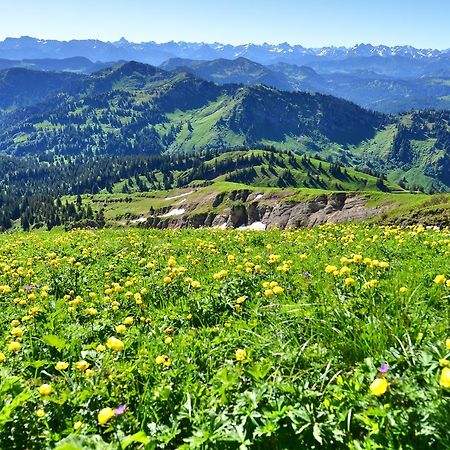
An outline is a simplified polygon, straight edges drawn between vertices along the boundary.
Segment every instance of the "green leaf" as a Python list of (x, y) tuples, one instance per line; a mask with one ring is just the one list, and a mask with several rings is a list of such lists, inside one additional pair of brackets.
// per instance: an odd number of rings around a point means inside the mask
[(146, 445), (150, 443), (150, 441), (146, 434), (142, 431), (138, 432), (133, 435), (125, 437), (121, 442), (121, 449), (125, 449), (130, 445), (134, 443), (140, 443)]
[(56, 335), (46, 335), (42, 337), (43, 340), (46, 344), (59, 350), (61, 350), (65, 347), (67, 343), (66, 340)]
[(314, 424), (313, 429), (313, 435), (316, 440), (322, 445), (323, 444), (323, 440), (322, 440), (320, 428), (318, 424)]

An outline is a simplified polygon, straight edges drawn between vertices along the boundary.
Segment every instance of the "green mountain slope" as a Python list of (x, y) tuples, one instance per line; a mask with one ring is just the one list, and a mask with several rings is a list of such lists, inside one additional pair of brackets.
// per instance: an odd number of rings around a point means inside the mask
[(47, 73), (19, 68), (13, 68), (0, 71), (0, 110), (11, 109), (35, 104), (44, 100), (61, 92), (75, 92), (79, 84), (83, 77), (74, 74), (66, 73), (57, 73), (51, 72)]
[(450, 112), (444, 112), (422, 111), (400, 116), (397, 122), (384, 128), (376, 134), (374, 138), (363, 143), (357, 148), (352, 149), (355, 155), (366, 166), (389, 174), (389, 179), (395, 182), (406, 181), (411, 187), (423, 187), (427, 190), (447, 190), (450, 185)]
[(317, 92), (335, 96), (349, 100), (369, 109), (387, 113), (393, 113), (425, 108), (450, 109), (450, 73), (444, 70), (440, 73), (417, 76), (388, 76), (383, 74), (383, 61), (380, 65), (379, 72), (362, 68), (358, 70), (343, 70), (336, 67), (330, 72), (305, 66), (299, 66), (282, 62), (265, 66), (241, 57), (233, 60), (219, 59), (208, 61), (201, 61), (177, 58), (171, 59), (162, 64), (161, 68), (173, 71), (187, 71), (198, 77), (221, 84), (232, 83), (239, 83), (247, 85), (262, 83), (280, 90)]
[(444, 190), (450, 189), (449, 170), (450, 139), (448, 112), (423, 112), (408, 116), (391, 117), (365, 110), (350, 102), (326, 95), (297, 92), (284, 92), (262, 85), (247, 86), (231, 85), (222, 86), (196, 78), (184, 72), (172, 73), (140, 63), (127, 63), (84, 78), (78, 91), (67, 93), (39, 106), (22, 110), (18, 118), (6, 116), (0, 140), (0, 152), (16, 156), (33, 155), (49, 161), (81, 154), (86, 156), (172, 153), (170, 154), (197, 153), (206, 150), (222, 151), (235, 148), (252, 148), (272, 145), (278, 148), (340, 161), (347, 165), (389, 173), (391, 181), (400, 182), (403, 178), (419, 187)]
[(183, 187), (204, 181), (216, 183), (227, 182), (240, 183), (248, 186), (263, 187), (296, 187), (340, 191), (376, 191), (381, 192), (394, 191), (399, 192), (404, 191), (399, 185), (366, 173), (356, 171), (342, 166), (338, 164), (298, 155), (270, 150), (242, 150), (222, 153), (218, 155), (207, 154), (198, 158), (189, 165), (172, 163), (169, 169), (167, 165), (162, 165), (166, 172), (159, 170), (153, 171), (150, 177), (141, 177), (140, 182), (136, 183), (133, 178), (123, 179), (114, 185), (113, 192), (119, 192), (130, 193), (161, 188)]

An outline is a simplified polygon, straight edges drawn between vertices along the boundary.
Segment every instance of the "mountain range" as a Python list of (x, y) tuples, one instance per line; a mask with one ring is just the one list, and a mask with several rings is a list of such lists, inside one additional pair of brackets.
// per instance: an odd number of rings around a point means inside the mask
[(83, 156), (84, 160), (109, 156), (125, 158), (131, 155), (190, 155), (193, 159), (207, 151), (221, 152), (232, 149), (273, 148), (314, 156), (372, 173), (386, 173), (389, 181), (431, 191), (450, 191), (450, 112), (420, 111), (394, 116), (366, 110), (351, 102), (328, 95), (315, 93), (283, 91), (263, 84), (216, 84), (184, 71), (170, 71), (137, 62), (128, 62), (89, 75), (47, 72), (22, 69), (9, 69), (0, 73), (0, 153), (10, 158), (60, 166), (75, 157)]
[(414, 109), (432, 108), (437, 109), (450, 109), (450, 73), (439, 76), (424, 76), (416, 78), (397, 78), (366, 70), (357, 70), (347, 73), (340, 72), (320, 73), (308, 66), (299, 66), (281, 62), (266, 66), (240, 57), (234, 60), (220, 59), (209, 61), (183, 59), (179, 58), (170, 59), (162, 64), (161, 68), (173, 71), (187, 71), (198, 77), (220, 84), (233, 83), (241, 83), (247, 85), (261, 83), (281, 90), (318, 92), (343, 98), (354, 102), (368, 109), (389, 113), (405, 112)]
[(89, 74), (128, 60), (134, 60), (155, 65), (170, 71), (187, 71), (198, 77), (220, 84), (238, 83), (248, 85), (260, 83), (282, 90), (317, 92), (343, 98), (354, 102), (368, 109), (386, 113), (396, 113), (428, 108), (441, 110), (450, 109), (450, 51), (420, 50), (409, 46), (399, 47), (360, 45), (351, 48), (335, 47), (312, 49), (287, 44), (234, 46), (219, 44), (173, 43), (157, 44), (153, 42), (134, 44), (123, 39), (113, 43), (90, 40), (62, 42), (58, 41), (47, 41), (24, 37), (17, 39), (9, 38), (0, 43), (0, 69), (16, 68)]
[(221, 58), (232, 59), (244, 57), (263, 64), (282, 62), (300, 65), (317, 63), (321, 61), (339, 61), (357, 58), (379, 57), (392, 59), (400, 65), (408, 63), (410, 67), (415, 67), (415, 73), (409, 72), (414, 76), (422, 71), (427, 72), (426, 63), (433, 63), (433, 70), (438, 70), (441, 65), (448, 69), (450, 57), (450, 50), (419, 49), (409, 46), (400, 46), (390, 47), (382, 45), (358, 44), (351, 48), (339, 47), (307, 48), (300, 45), (292, 45), (285, 43), (275, 45), (265, 43), (261, 45), (252, 44), (236, 45), (217, 43), (210, 44), (204, 43), (174, 42), (160, 43), (152, 42), (132, 43), (123, 38), (116, 42), (105, 42), (97, 40), (74, 40), (68, 41), (46, 40), (24, 36), (20, 38), (8, 38), (0, 43), (0, 58), (11, 59), (64, 58), (83, 56), (95, 61), (135, 60), (157, 65), (173, 57), (206, 60)]

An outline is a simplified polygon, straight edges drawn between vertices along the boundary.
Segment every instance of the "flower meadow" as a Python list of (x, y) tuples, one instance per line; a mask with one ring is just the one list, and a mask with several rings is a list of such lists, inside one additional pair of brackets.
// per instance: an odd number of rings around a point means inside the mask
[(450, 445), (450, 230), (446, 229), (403, 228), (349, 224), (288, 231), (166, 230), (117, 230), (21, 233), (0, 235), (1, 344), (0, 349), (0, 448), (5, 449), (304, 449), (448, 449)]

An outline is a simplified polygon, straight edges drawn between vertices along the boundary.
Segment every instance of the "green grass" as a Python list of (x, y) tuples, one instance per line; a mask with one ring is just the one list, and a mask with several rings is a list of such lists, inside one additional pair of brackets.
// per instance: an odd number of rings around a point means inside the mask
[[(449, 327), (448, 246), (450, 231), (349, 224), (318, 227), (312, 230), (255, 232), (204, 230), (163, 231), (121, 230), (0, 234), (1, 351), (0, 356), (0, 448), (13, 450), (68, 449), (257, 449), (284, 450), (304, 448), (351, 449), (393, 448), (412, 449), (425, 448), (446, 449), (449, 441), (450, 382), (441, 377), (450, 357)], [(388, 386), (378, 391), (369, 388), (377, 378)], [(113, 411), (120, 405), (127, 405), (121, 415)], [(388, 370), (379, 371), (382, 364), (388, 364)]]

